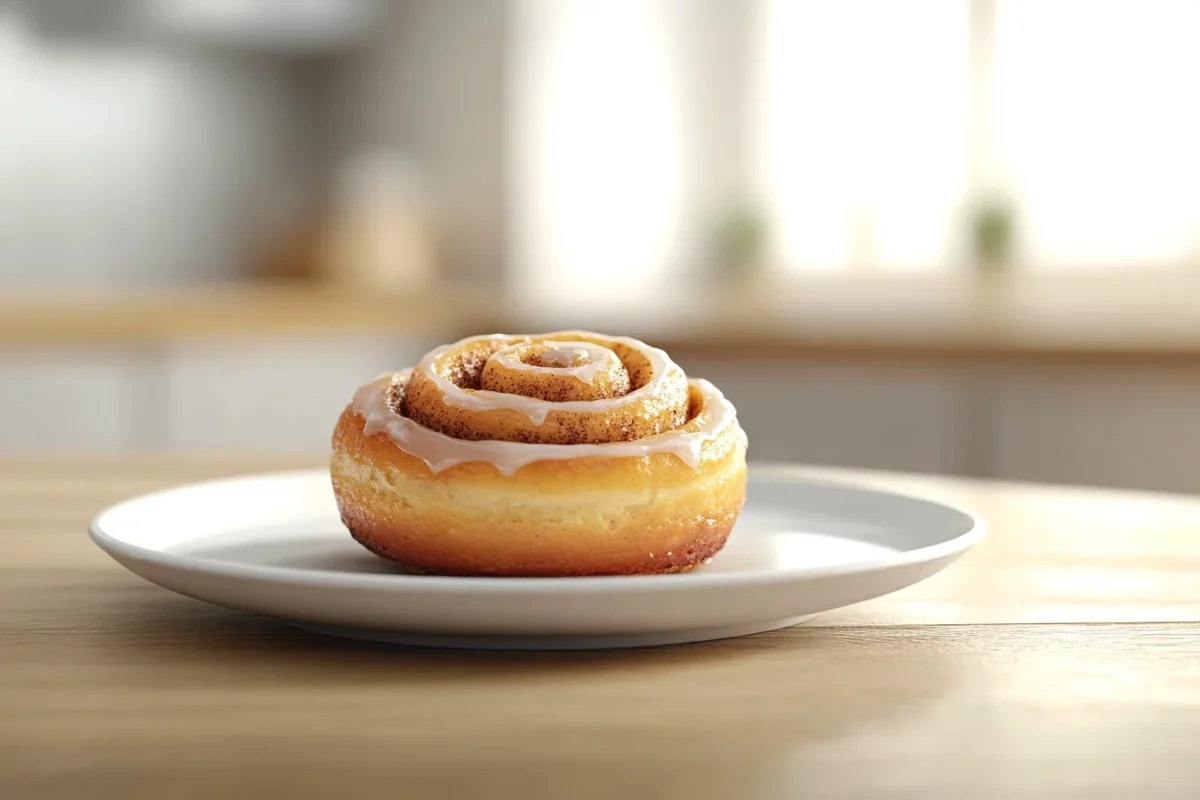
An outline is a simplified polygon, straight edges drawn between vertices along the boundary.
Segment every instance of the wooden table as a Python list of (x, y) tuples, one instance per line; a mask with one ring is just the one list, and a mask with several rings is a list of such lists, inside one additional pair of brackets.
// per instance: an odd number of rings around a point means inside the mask
[(105, 462), (0, 460), (0, 798), (155, 798), (282, 797), (683, 798), (887, 797), (936, 798), (1195, 798), (1200, 791), (1200, 499), (859, 473), (856, 480), (969, 505), (989, 519), (991, 536), (946, 573), (893, 596), (827, 615), (805, 627), (729, 641), (645, 651), (562, 654), (482, 654), (407, 650), (320, 638), (289, 626), (174, 596), (126, 573), (88, 542), (83, 529), (91, 514), (127, 495), (194, 479), (300, 464), (277, 460), (109, 460)]

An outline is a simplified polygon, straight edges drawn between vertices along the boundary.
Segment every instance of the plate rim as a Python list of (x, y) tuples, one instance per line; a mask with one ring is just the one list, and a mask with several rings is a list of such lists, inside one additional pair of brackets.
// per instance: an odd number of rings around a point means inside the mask
[(241, 474), (186, 483), (125, 498), (95, 514), (88, 524), (88, 535), (95, 545), (117, 561), (121, 557), (183, 571), (258, 582), (362, 590), (414, 590), (441, 594), (539, 592), (574, 593), (582, 594), (637, 591), (674, 592), (750, 586), (763, 587), (827, 578), (841, 578), (935, 562), (964, 554), (987, 536), (986, 521), (975, 511), (913, 494), (871, 487), (840, 479), (815, 478), (807, 473), (814, 468), (798, 464), (749, 461), (747, 475), (789, 480), (811, 486), (868, 493), (904, 501), (923, 503), (965, 515), (972, 526), (949, 540), (889, 555), (827, 566), (807, 566), (748, 572), (568, 577), (503, 577), (354, 573), (332, 570), (246, 564), (177, 553), (131, 544), (103, 531), (104, 519), (121, 508), (177, 492), (244, 481), (313, 478), (325, 472), (320, 467)]

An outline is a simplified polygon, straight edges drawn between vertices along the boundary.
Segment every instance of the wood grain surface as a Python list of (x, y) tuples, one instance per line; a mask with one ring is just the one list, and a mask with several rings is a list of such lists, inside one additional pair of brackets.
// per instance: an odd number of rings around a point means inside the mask
[(85, 524), (98, 510), (130, 495), (186, 481), (320, 463), (274, 459), (128, 459), (117, 460), (0, 460), (0, 798), (435, 797), (459, 798), (789, 798), (793, 797), (1196, 798), (1200, 787), (1200, 498), (973, 482), (926, 477), (813, 470), (814, 474), (915, 493), (968, 506), (988, 519), (991, 536), (953, 568), (906, 591), (821, 617), (808, 626), (729, 641), (638, 651), (565, 654), (491, 654), (424, 651), (333, 640), (172, 595), (123, 571), (86, 540)]

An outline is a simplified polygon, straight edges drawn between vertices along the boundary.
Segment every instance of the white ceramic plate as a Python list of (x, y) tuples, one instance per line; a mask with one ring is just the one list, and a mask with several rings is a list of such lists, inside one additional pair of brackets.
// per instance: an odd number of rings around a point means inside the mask
[(196, 484), (128, 500), (98, 515), (89, 534), (113, 558), (139, 576), (178, 593), (228, 607), (277, 617), (326, 633), (417, 645), (505, 648), (583, 648), (649, 646), (732, 637), (794, 625), (813, 615), (897, 591), (942, 570), (983, 537), (983, 522), (967, 513), (928, 501), (844, 485), (811, 482), (787, 467), (751, 466), (747, 504), (726, 548), (708, 565), (690, 573), (664, 576), (529, 579), (440, 577), (403, 574), (355, 544), (339, 521), (327, 473), (320, 471), (281, 473)]

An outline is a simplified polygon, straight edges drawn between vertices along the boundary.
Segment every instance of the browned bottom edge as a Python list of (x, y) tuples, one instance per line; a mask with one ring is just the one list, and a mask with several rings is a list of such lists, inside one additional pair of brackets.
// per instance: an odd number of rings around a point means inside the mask
[(582, 560), (572, 563), (548, 556), (532, 559), (526, 554), (506, 554), (493, 551), (484, 563), (480, 556), (441, 548), (411, 546), (410, 532), (396, 529), (378, 530), (373, 525), (356, 523), (343, 515), (342, 520), (355, 541), (375, 555), (396, 565), (405, 573), (461, 577), (584, 577), (649, 575), (688, 572), (705, 564), (725, 546), (733, 526), (734, 519), (725, 524), (699, 526), (689, 545), (681, 551), (631, 560), (618, 555), (597, 554), (586, 562)]

